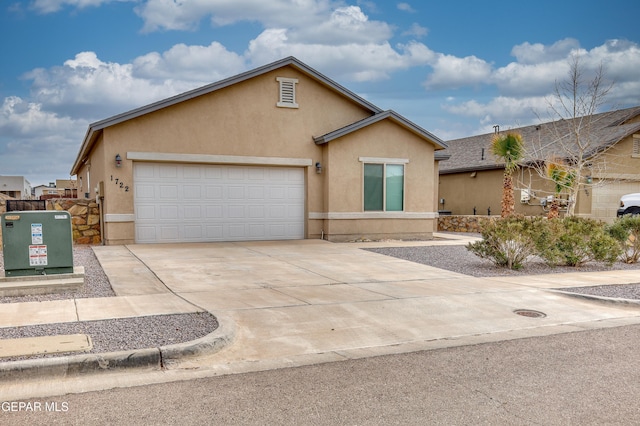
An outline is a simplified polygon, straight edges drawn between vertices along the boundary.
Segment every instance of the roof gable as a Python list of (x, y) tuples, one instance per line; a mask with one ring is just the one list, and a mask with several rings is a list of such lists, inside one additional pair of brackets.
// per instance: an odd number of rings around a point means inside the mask
[(89, 125), (81, 146), (71, 171), (71, 175), (77, 174), (84, 159), (88, 155), (103, 129), (133, 119), (216, 91), (273, 71), (285, 67), (290, 66), (314, 79), (323, 85), (352, 101), (374, 114), (382, 112), (380, 108), (305, 64), (294, 57), (289, 57), (214, 83), (120, 114), (116, 115)]
[(388, 119), (434, 144), (438, 150), (447, 148), (447, 144), (436, 136), (391, 110), (381, 112), (356, 122), (344, 127), (314, 138), (315, 143), (319, 145), (324, 144), (344, 136), (381, 121)]

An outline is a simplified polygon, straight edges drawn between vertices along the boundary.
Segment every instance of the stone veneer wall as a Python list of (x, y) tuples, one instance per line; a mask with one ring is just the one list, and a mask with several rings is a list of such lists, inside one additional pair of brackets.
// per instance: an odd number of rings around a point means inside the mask
[[(49, 199), (46, 204), (48, 210), (68, 211), (71, 215), (71, 224), (74, 244), (97, 244), (101, 243), (101, 236), (99, 207), (95, 200), (83, 199)], [(6, 212), (6, 201), (0, 199), (0, 213)], [(0, 239), (2, 231), (0, 227)]]
[(460, 232), (479, 233), (481, 232), (481, 227), (487, 222), (499, 218), (499, 216), (462, 215), (441, 215), (438, 219), (438, 231)]

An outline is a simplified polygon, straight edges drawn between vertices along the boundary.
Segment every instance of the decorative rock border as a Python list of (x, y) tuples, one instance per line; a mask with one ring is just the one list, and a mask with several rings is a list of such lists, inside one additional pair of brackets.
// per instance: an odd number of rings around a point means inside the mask
[(480, 233), (483, 225), (489, 221), (496, 220), (499, 216), (462, 215), (441, 215), (438, 219), (438, 231), (459, 232)]

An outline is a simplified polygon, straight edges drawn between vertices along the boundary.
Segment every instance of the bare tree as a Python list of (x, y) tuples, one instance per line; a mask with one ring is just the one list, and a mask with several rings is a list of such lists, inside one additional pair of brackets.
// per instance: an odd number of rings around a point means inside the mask
[[(532, 160), (531, 164), (541, 177), (551, 181), (555, 189), (554, 198), (563, 193), (568, 195), (567, 215), (572, 216), (575, 211), (576, 202), (579, 191), (601, 183), (592, 177), (611, 167), (611, 158), (604, 155), (610, 147), (603, 144), (596, 131), (597, 120), (604, 118), (598, 111), (605, 102), (606, 97), (613, 84), (606, 83), (603, 65), (598, 66), (591, 80), (585, 79), (585, 69), (578, 55), (574, 55), (569, 61), (569, 71), (566, 81), (556, 82), (553, 96), (547, 99), (551, 119), (547, 126), (544, 137), (536, 141), (531, 139), (527, 144), (527, 159)], [(571, 176), (571, 179), (558, 179), (556, 175), (549, 173), (551, 162), (561, 167), (565, 176)]]

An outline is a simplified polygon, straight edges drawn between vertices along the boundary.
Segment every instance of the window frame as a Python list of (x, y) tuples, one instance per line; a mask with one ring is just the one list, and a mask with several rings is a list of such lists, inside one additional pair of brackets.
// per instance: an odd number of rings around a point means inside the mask
[[(362, 164), (362, 170), (361, 174), (362, 178), (362, 186), (361, 207), (363, 212), (376, 213), (402, 213), (406, 211), (406, 172), (409, 159), (391, 158), (365, 157), (360, 157), (359, 160)], [(368, 165), (378, 165), (382, 166), (382, 210), (367, 210), (365, 207), (365, 167)], [(388, 208), (387, 175), (388, 177), (387, 166), (402, 166), (402, 208), (399, 210), (388, 210)]]

